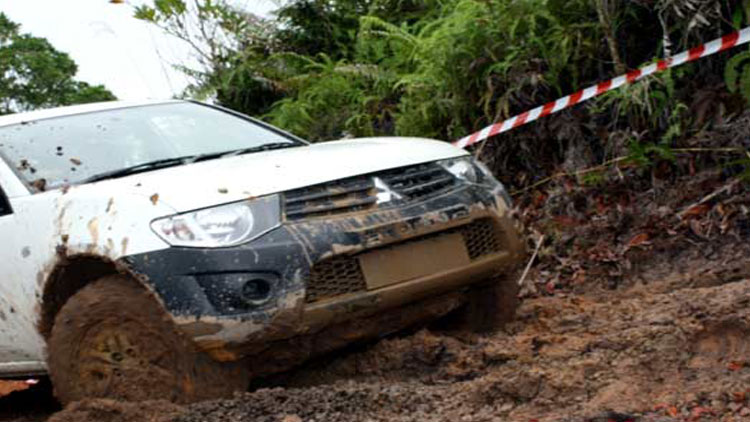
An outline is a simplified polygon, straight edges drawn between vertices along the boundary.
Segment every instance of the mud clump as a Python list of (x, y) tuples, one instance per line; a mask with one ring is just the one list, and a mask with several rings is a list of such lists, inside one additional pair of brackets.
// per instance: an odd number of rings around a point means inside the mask
[(47, 422), (83, 422), (87, 421), (110, 422), (167, 422), (173, 420), (184, 412), (185, 408), (166, 401), (148, 401), (136, 403), (117, 401), (106, 399), (93, 399), (72, 403), (63, 410), (50, 418)]

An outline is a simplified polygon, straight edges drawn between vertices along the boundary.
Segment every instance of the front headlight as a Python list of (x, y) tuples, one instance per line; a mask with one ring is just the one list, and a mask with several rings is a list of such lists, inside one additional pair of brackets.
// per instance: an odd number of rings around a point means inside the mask
[(511, 198), (504, 186), (493, 174), (486, 165), (475, 159), (470, 157), (463, 157), (461, 158), (441, 161), (439, 164), (445, 169), (459, 179), (469, 183), (485, 186), (491, 190), (495, 196), (502, 197), (508, 207), (511, 208), (512, 204)]
[(274, 228), (280, 224), (280, 199), (277, 194), (261, 198), (229, 204), (155, 220), (151, 225), (153, 231), (172, 246), (195, 247), (227, 247), (245, 243), (254, 239)]

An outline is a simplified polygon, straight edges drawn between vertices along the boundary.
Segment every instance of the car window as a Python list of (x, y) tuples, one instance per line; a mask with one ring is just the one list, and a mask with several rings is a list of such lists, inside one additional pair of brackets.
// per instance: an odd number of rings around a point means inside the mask
[(54, 188), (83, 181), (91, 176), (134, 166), (153, 161), (256, 147), (272, 143), (304, 144), (245, 118), (208, 106), (185, 102), (149, 105), (96, 112), (32, 121), (0, 128), (0, 156), (13, 165), (27, 184), (41, 190)]
[(0, 185), (0, 217), (6, 215), (8, 215), (12, 213), (12, 209), (10, 205), (10, 203), (4, 191)]

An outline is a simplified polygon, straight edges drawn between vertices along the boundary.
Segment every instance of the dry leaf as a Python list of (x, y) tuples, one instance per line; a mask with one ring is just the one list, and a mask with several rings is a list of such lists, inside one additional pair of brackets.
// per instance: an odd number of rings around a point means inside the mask
[(732, 371), (737, 371), (743, 368), (744, 365), (742, 363), (734, 361), (733, 361), (728, 364), (727, 368)]
[(694, 408), (693, 408), (691, 412), (691, 418), (696, 419), (700, 419), (702, 415), (707, 414), (714, 414), (713, 410), (709, 408), (705, 407), (701, 407), (699, 406)]
[(628, 242), (627, 247), (628, 248), (630, 248), (642, 245), (648, 243), (650, 237), (648, 233), (642, 233), (635, 236)]
[(691, 207), (686, 210), (681, 214), (681, 219), (685, 220), (693, 218), (697, 218), (706, 214), (711, 208), (711, 206), (707, 204), (699, 204)]
[(150, 197), (150, 201), (151, 201), (153, 205), (156, 205), (159, 199), (159, 196), (157, 192)]

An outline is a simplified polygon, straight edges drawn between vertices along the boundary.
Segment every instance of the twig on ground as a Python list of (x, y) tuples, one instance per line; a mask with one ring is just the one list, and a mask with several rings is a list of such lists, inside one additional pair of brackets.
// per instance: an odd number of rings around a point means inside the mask
[(536, 258), (542, 245), (546, 235), (541, 235), (538, 240), (536, 245), (535, 250), (526, 267), (518, 282), (518, 286), (522, 286), (522, 285), (530, 270), (532, 265)]
[(734, 179), (720, 188), (716, 190), (710, 194), (706, 196), (699, 201), (688, 206), (678, 213), (678, 216), (681, 220), (685, 214), (689, 211), (695, 207), (706, 203), (710, 201), (716, 197), (732, 189), (736, 185), (741, 181), (738, 179)]

